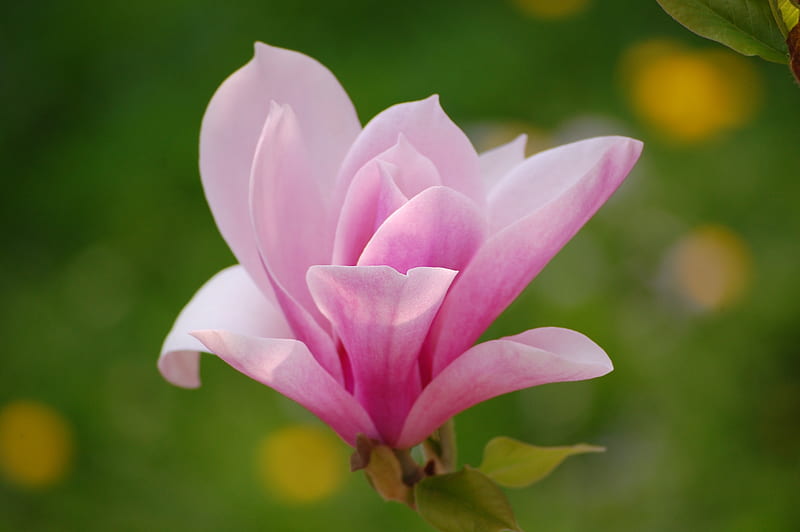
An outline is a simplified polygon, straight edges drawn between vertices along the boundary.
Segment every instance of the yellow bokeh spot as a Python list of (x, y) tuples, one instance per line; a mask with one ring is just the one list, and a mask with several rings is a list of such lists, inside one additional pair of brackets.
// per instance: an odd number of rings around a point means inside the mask
[(723, 131), (741, 126), (751, 119), (760, 99), (760, 80), (750, 63), (745, 59), (722, 49), (690, 50), (668, 41), (655, 40), (639, 44), (627, 52), (623, 62), (623, 73), (634, 109), (641, 118), (671, 138), (685, 142), (696, 142), (708, 139)]
[(321, 500), (333, 494), (343, 484), (347, 471), (347, 459), (341, 442), (327, 430), (311, 426), (297, 425), (283, 428), (266, 436), (261, 442), (258, 449), (258, 470), (260, 478), (268, 490), (287, 502), (306, 503)]
[(513, 0), (513, 3), (526, 14), (537, 18), (550, 19), (555, 19), (564, 18), (575, 15), (583, 11), (590, 4), (589, 0)]
[(18, 400), (7, 404), (0, 411), (0, 469), (5, 477), (13, 483), (28, 488), (40, 488), (53, 485), (65, 476), (71, 464), (74, 449), (73, 434), (68, 422), (56, 411), (47, 405), (38, 402), (26, 400)]
[(723, 226), (711, 225), (698, 227), (682, 238), (675, 249), (674, 262), (674, 272), (678, 288), (682, 296), (695, 305), (706, 310), (717, 310), (729, 306), (739, 300), (749, 285), (752, 274), (752, 257), (748, 246), (739, 236)]

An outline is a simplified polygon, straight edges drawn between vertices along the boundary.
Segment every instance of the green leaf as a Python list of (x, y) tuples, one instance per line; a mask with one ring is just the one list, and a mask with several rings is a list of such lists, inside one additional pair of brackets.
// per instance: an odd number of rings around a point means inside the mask
[(794, 0), (769, 0), (773, 15), (783, 35), (787, 37), (789, 33), (798, 23), (798, 19), (800, 15), (800, 9)]
[(547, 447), (535, 446), (506, 437), (498, 437), (493, 439), (485, 446), (482, 465), (478, 469), (498, 483), (507, 487), (518, 488), (530, 485), (544, 478), (569, 456), (579, 454), (605, 451), (605, 448), (586, 444), (578, 444), (571, 446)]
[(420, 514), (427, 522), (441, 532), (522, 532), (514, 517), (511, 507), (505, 495), (495, 483), (478, 471), (467, 466), (462, 471), (425, 478), (416, 485), (415, 495), (417, 507)]
[(786, 43), (768, 1), (762, 0), (657, 0), (663, 9), (684, 26), (701, 36), (717, 41), (744, 55), (758, 55), (767, 60), (780, 63), (788, 63)]

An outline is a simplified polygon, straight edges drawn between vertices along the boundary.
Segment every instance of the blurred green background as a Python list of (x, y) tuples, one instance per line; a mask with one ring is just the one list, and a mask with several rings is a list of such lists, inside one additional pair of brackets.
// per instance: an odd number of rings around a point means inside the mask
[[(329, 66), (349, 93), (364, 122), (389, 105), (438, 93), (445, 109), (482, 150), (527, 131), (532, 151), (577, 138), (613, 132), (645, 140), (645, 153), (628, 182), (485, 335), (488, 339), (548, 324), (581, 330), (607, 349), (617, 370), (596, 381), (545, 386), (496, 398), (457, 417), (462, 461), (476, 465), (485, 442), (499, 433), (545, 446), (585, 441), (609, 447), (605, 454), (574, 457), (542, 483), (509, 494), (524, 529), (547, 531), (787, 531), (800, 527), (800, 291), (798, 239), (800, 228), (800, 91), (784, 66), (741, 57), (691, 34), (663, 13), (655, 2), (523, 0), (397, 3), (298, 1), (43, 2), (4, 4), (0, 32), (0, 150), (3, 163), (0, 339), (0, 531), (429, 530), (414, 512), (379, 500), (361, 475), (345, 472), (348, 450), (303, 409), (209, 356), (202, 360), (204, 387), (191, 392), (167, 385), (154, 367), (159, 348), (177, 313), (201, 284), (233, 260), (207, 209), (197, 173), (197, 139), (203, 110), (219, 82), (251, 58), (253, 40), (302, 51)], [(307, 443), (326, 474), (305, 491), (292, 486), (292, 452)]]

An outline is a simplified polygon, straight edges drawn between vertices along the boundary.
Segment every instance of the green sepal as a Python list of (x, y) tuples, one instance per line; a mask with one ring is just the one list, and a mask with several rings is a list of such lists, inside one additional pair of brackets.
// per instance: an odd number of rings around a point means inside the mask
[(466, 466), (462, 471), (425, 478), (415, 486), (415, 497), (418, 511), (424, 520), (441, 532), (502, 532), (506, 531), (522, 532), (514, 517), (512, 509), (504, 493), (493, 481), (479, 471)]
[(666, 12), (691, 31), (701, 36), (721, 43), (744, 55), (757, 55), (769, 61), (780, 63), (787, 63), (789, 59), (785, 36), (773, 14), (773, 9), (766, 0), (656, 0)]
[(570, 446), (547, 447), (535, 446), (506, 437), (497, 437), (488, 442), (484, 450), (483, 461), (478, 469), (497, 483), (506, 487), (519, 488), (528, 486), (544, 478), (568, 457), (577, 454), (603, 452), (606, 448), (585, 444), (578, 444)]

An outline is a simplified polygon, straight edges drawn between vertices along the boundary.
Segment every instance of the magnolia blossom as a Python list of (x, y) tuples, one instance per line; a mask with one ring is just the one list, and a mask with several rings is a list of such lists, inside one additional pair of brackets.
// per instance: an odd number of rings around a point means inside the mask
[(613, 368), (605, 352), (582, 334), (562, 328), (540, 328), (473, 346), (481, 334), (607, 199), (630, 171), (641, 151), (641, 142), (623, 137), (592, 138), (524, 158), (525, 137), (480, 155), (440, 106), (436, 96), (387, 108), (362, 128), (347, 94), (327, 68), (303, 54), (258, 43), (252, 60), (226, 80), (213, 96), (203, 119), (200, 142), (200, 169), (205, 193), (216, 223), (238, 262), (207, 281), (181, 313), (163, 345), (158, 367), (166, 379), (179, 386), (199, 387), (198, 352), (209, 350), (239, 371), (298, 402), (323, 420), (351, 445), (360, 433), (398, 449), (417, 445), (456, 413), (497, 395), (545, 383), (586, 379), (606, 374)]

